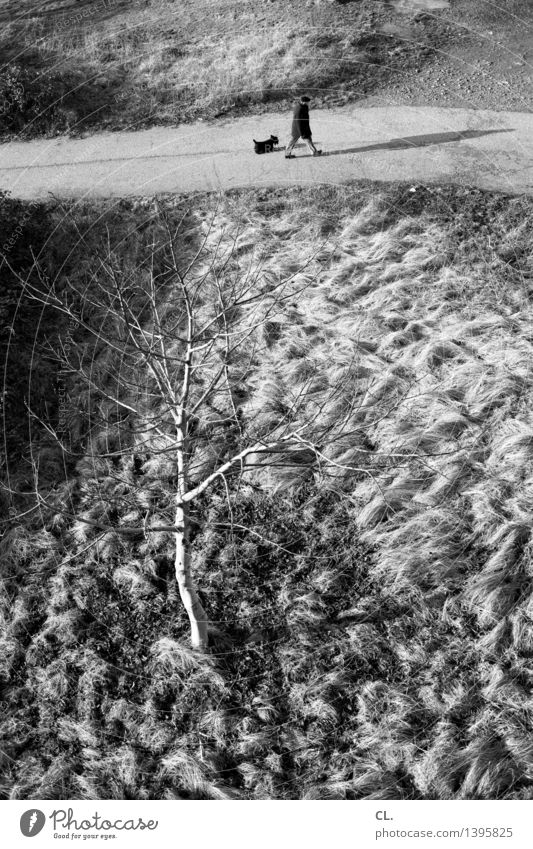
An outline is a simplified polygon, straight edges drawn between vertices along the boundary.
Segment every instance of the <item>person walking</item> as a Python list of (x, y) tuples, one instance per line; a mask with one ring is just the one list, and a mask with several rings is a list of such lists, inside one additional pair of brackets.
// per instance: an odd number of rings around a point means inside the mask
[(315, 156), (321, 155), (322, 151), (317, 149), (312, 140), (309, 117), (309, 106), (310, 98), (307, 96), (301, 96), (294, 107), (291, 131), (291, 135), (285, 150), (285, 159), (295, 158), (292, 151), (299, 139), (302, 138)]

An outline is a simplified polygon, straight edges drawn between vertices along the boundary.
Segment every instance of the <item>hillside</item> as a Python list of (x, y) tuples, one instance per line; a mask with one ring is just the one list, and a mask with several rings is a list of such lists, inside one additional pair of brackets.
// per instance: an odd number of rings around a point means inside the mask
[(287, 110), (296, 92), (307, 91), (318, 106), (365, 105), (425, 105), (530, 111), (533, 62), (533, 22), (531, 6), (526, 0), (508, 0), (504, 7), (478, 0), (397, 0), (354, 0), (350, 2), (272, 1), (258, 4), (247, 0), (217, 0), (215, 16), (209, 13), (212, 4), (186, 0), (100, 0), (45, 0), (37, 6), (29, 0), (0, 0), (0, 134), (5, 138), (87, 133), (99, 129), (132, 129), (154, 125), (173, 126), (199, 118), (207, 120), (273, 109)]
[[(289, 398), (297, 398), (300, 421), (343, 424), (344, 439), (324, 442), (309, 463), (256, 468), (217, 482), (195, 506), (192, 545), (196, 580), (210, 620), (210, 648), (204, 655), (190, 651), (186, 617), (177, 599), (171, 571), (172, 535), (163, 531), (132, 539), (120, 534), (120, 524), (166, 520), (173, 491), (173, 474), (158, 461), (158, 443), (146, 422), (115, 416), (102, 400), (101, 376), (114, 355), (19, 295), (18, 277), (35, 279), (60, 291), (92, 292), (105, 285), (99, 251), (114, 272), (137, 282), (155, 254), (153, 274), (165, 268), (160, 212), (151, 200), (30, 207), (2, 197), (2, 221), (22, 226), (2, 268), (8, 294), (1, 307), (12, 331), (1, 340), (7, 357), (5, 423), (12, 465), (3, 470), (4, 529), (1, 545), (2, 671), (5, 709), (1, 739), (4, 798), (531, 799), (531, 655), (533, 648), (531, 577), (532, 373), (531, 306), (533, 201), (447, 187), (363, 184), (242, 192), (160, 202), (171, 222), (184, 227), (183, 256), (202, 245), (222, 290), (245, 278), (254, 287), (281, 280), (295, 289), (270, 322), (250, 329), (250, 351), (239, 370), (240, 428), (285, 415)], [(92, 368), (92, 391), (71, 375), (67, 380), (66, 434), (60, 451), (45, 426), (57, 426), (57, 371), (45, 342), (70, 338)], [(102, 531), (80, 519), (101, 520), (108, 497), (116, 500), (115, 530)], [(179, 293), (167, 288), (160, 308), (175, 310)], [(25, 400), (36, 416), (22, 440)], [(143, 439), (143, 454), (128, 452), (135, 439)], [(35, 488), (46, 502), (35, 508)], [(125, 452), (112, 459), (117, 442)]]

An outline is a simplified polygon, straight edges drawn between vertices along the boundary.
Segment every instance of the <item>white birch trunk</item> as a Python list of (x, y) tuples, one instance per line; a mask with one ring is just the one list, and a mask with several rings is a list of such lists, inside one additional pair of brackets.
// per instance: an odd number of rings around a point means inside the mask
[(181, 599), (189, 618), (191, 630), (191, 642), (194, 649), (205, 649), (208, 644), (208, 624), (206, 614), (198, 597), (192, 576), (189, 540), (188, 506), (178, 503), (176, 507), (175, 525), (183, 531), (176, 533), (175, 548), (175, 575)]

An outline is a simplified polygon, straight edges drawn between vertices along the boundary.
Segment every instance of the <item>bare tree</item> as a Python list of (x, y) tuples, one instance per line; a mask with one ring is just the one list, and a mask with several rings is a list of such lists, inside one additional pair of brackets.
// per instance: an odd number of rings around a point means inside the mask
[[(76, 515), (77, 520), (123, 534), (170, 532), (174, 537), (174, 567), (177, 586), (190, 622), (192, 646), (202, 650), (208, 645), (208, 618), (196, 590), (191, 561), (191, 504), (217, 480), (235, 476), (282, 455), (284, 462), (309, 465), (330, 462), (321, 447), (327, 435), (332, 438), (331, 423), (320, 431), (321, 408), (303, 417), (299, 414), (304, 407), (309, 410), (312, 381), (296, 397), (282, 399), (277, 408), (255, 409), (248, 402), (247, 386), (259, 364), (268, 342), (268, 328), (310, 282), (303, 266), (286, 279), (275, 280), (263, 270), (260, 260), (244, 274), (233, 267), (238, 236), (223, 246), (220, 240), (212, 247), (213, 234), (209, 226), (193, 249), (184, 236), (184, 223), (174, 229), (164, 210), (159, 212), (159, 231), (148, 258), (130, 268), (109, 249), (99, 258), (89, 286), (72, 280), (49, 281), (38, 264), (22, 282), (27, 295), (58, 310), (79, 328), (78, 343), (55, 342), (53, 349), (63, 371), (85, 388), (90, 398), (91, 430), (119, 433), (114, 445), (98, 443), (99, 456), (117, 458), (147, 456), (170, 467), (174, 487), (173, 522), (161, 524), (148, 509), (142, 527)], [(60, 432), (44, 423), (57, 440), (65, 444)], [(37, 497), (42, 505), (50, 504), (36, 486)], [(334, 430), (342, 432), (343, 421), (337, 421)], [(115, 495), (108, 508), (117, 507)]]

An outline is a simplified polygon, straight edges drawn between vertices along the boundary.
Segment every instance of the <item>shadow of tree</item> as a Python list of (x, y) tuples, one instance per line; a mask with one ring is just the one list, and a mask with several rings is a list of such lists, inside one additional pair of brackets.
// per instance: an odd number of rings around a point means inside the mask
[(89, 62), (79, 60), (75, 65), (59, 66), (53, 52), (42, 47), (27, 49), (21, 53), (20, 59), (6, 60), (9, 50), (0, 44), (0, 137), (30, 138), (49, 133), (77, 132), (105, 125), (106, 121), (122, 108), (125, 98), (122, 94), (124, 83), (124, 74), (105, 75)]

